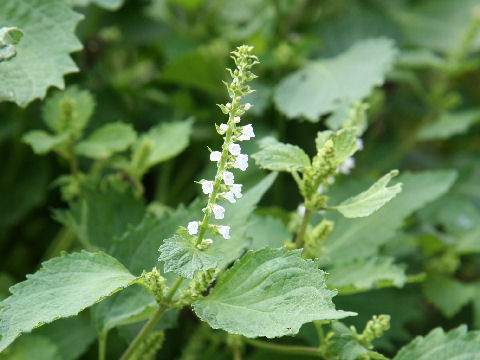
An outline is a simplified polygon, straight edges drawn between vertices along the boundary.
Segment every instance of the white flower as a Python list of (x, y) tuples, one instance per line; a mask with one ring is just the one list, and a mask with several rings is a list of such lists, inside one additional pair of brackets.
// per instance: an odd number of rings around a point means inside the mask
[(196, 221), (193, 221), (189, 222), (187, 227), (188, 229), (188, 233), (191, 235), (196, 235), (198, 232), (199, 223)]
[(231, 103), (227, 103), (226, 106), (226, 108), (230, 110), (232, 107)]
[(222, 123), (222, 125), (221, 123), (219, 127), (220, 131), (220, 134), (223, 135), (228, 129), (228, 125), (224, 123)]
[(337, 172), (339, 172), (345, 174), (350, 174), (352, 168), (353, 169), (355, 166), (355, 161), (353, 157), (349, 157), (338, 167)]
[(233, 143), (229, 145), (229, 152), (233, 155), (240, 155), (241, 151), (241, 148), (239, 144), (237, 144)]
[(302, 217), (306, 214), (305, 213), (306, 209), (304, 205), (299, 205), (297, 209), (297, 214)]
[(213, 244), (213, 240), (209, 238), (202, 240), (202, 243), (203, 245), (208, 247), (209, 246)]
[(221, 154), (222, 156), (221, 152), (217, 151), (212, 151), (210, 154), (210, 160), (216, 162), (220, 161), (221, 159)]
[(324, 187), (323, 185), (319, 185), (318, 190), (317, 188), (317, 193), (322, 194), (324, 191)]
[(236, 201), (234, 195), (235, 194), (231, 191), (226, 192), (223, 196), (223, 197), (231, 203), (235, 203)]
[(251, 139), (249, 138), (255, 137), (254, 131), (253, 130), (253, 126), (250, 124), (243, 126), (242, 131), (242, 133), (238, 138), (239, 141), (247, 141)]
[(230, 171), (225, 171), (223, 174), (223, 180), (226, 185), (233, 185), (234, 183), (234, 177), (233, 173), (229, 172)]
[(233, 119), (233, 122), (236, 123), (240, 123), (240, 117), (239, 116), (235, 116)]
[(237, 156), (233, 165), (233, 167), (241, 170), (244, 171), (247, 169), (248, 165), (248, 155), (242, 154), (241, 154)]
[(223, 237), (225, 239), (230, 239), (230, 226), (219, 226), (218, 231)]
[(230, 189), (230, 191), (234, 194), (237, 199), (241, 198), (244, 195), (241, 193), (242, 189), (242, 184), (233, 184)]
[(357, 141), (357, 146), (358, 150), (363, 150), (364, 148), (363, 140), (361, 138), (357, 138), (356, 143)]
[(215, 219), (220, 220), (218, 219), (223, 219), (224, 217), (225, 210), (222, 206), (218, 205), (214, 205), (213, 207), (213, 211)]
[(250, 103), (246, 103), (244, 106), (245, 111), (246, 110), (249, 110), (252, 106)]
[(205, 180), (201, 183), (202, 185), (202, 190), (204, 194), (211, 194), (213, 191), (213, 181), (209, 181)]
[(330, 185), (335, 183), (335, 177), (333, 176), (331, 176), (327, 178), (327, 183), (330, 184)]

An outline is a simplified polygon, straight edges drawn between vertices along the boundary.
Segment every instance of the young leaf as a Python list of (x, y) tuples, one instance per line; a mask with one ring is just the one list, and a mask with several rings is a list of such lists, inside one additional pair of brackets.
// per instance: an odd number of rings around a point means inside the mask
[(325, 282), (325, 273), (319, 269), (314, 261), (301, 259), (301, 250), (289, 251), (282, 249), (270, 249), (266, 248), (255, 252), (250, 251), (218, 279), (215, 287), (207, 297), (197, 301), (193, 305), (195, 312), (201, 320), (205, 321), (214, 329), (223, 329), (234, 334), (239, 334), (249, 337), (265, 336), (269, 338), (296, 334), (302, 324), (316, 320), (333, 320), (355, 315), (354, 313), (335, 310), (334, 305), (331, 300), (336, 293), (327, 289)]
[[(95, 101), (89, 91), (80, 89), (76, 86), (71, 86), (63, 91), (55, 91), (52, 95), (48, 97), (42, 109), (42, 117), (47, 126), (55, 133), (60, 133), (71, 132), (77, 134), (83, 131), (87, 125), (93, 113), (95, 106)], [(65, 110), (68, 110), (69, 118), (65, 118)]]
[(271, 170), (278, 171), (285, 171), (289, 172), (298, 171), (302, 171), (311, 166), (309, 156), (299, 147), (294, 145), (281, 143), (280, 142), (275, 144), (267, 146), (252, 156), (260, 167)]
[(29, 332), (34, 328), (61, 318), (76, 315), (81, 311), (108, 296), (128, 286), (136, 279), (125, 267), (112, 257), (102, 252), (92, 253), (84, 251), (80, 253), (66, 254), (43, 263), (41, 269), (34, 274), (27, 277), (27, 280), (17, 284), (10, 289), (12, 295), (0, 303), (0, 352), (4, 349), (22, 333)]
[(33, 130), (26, 133), (22, 138), (25, 143), (31, 146), (34, 152), (39, 155), (48, 153), (49, 152), (69, 139), (69, 135), (65, 133), (57, 135), (52, 135), (44, 131), (40, 130)]
[(393, 63), (396, 51), (391, 40), (387, 39), (369, 39), (357, 43), (343, 53), (334, 58), (314, 61), (283, 79), (277, 87), (275, 92), (274, 99), (276, 105), (288, 118), (303, 117), (312, 122), (317, 122), (320, 116), (334, 110), (336, 102), (345, 100), (354, 101), (362, 99), (370, 93), (375, 85), (382, 85), (386, 73)]
[(475, 331), (467, 332), (467, 326), (463, 325), (446, 333), (440, 328), (433, 329), (426, 337), (418, 336), (412, 342), (402, 348), (394, 358), (394, 360), (419, 360), (442, 359), (477, 359), (480, 352), (480, 331)]
[(2, 27), (0, 30), (0, 62), (10, 59), (16, 55), (16, 46), (19, 42), (23, 36), (23, 33), (21, 29), (14, 27)]
[(153, 166), (160, 162), (165, 161), (175, 156), (184, 150), (188, 145), (193, 123), (192, 119), (186, 119), (188, 120), (168, 123), (162, 123), (152, 128), (144, 135), (139, 138), (134, 149), (138, 149), (143, 139), (149, 139), (153, 145), (153, 148), (148, 158), (147, 164), (148, 168)]
[[(334, 145), (336, 157), (339, 164), (343, 163), (346, 159), (350, 157), (356, 152), (358, 147), (356, 135), (357, 131), (357, 127), (350, 127), (352, 128), (343, 129), (334, 134), (332, 138)], [(318, 135), (317, 137), (317, 146), (318, 144)]]
[(394, 177), (398, 175), (398, 170), (392, 170), (374, 183), (369, 189), (355, 196), (344, 201), (338, 205), (333, 207), (335, 209), (339, 211), (343, 215), (348, 218), (355, 218), (369, 216), (395, 197), (402, 190), (402, 184), (398, 183), (392, 186), (388, 187), (387, 186), (390, 180)]
[(0, 76), (2, 83), (0, 90), (0, 100), (12, 101), (23, 107), (36, 98), (43, 98), (48, 87), (53, 86), (64, 88), (63, 75), (77, 71), (77, 67), (70, 57), (69, 53), (81, 49), (81, 44), (75, 36), (74, 32), (76, 25), (82, 16), (74, 11), (62, 0), (51, 0), (47, 2), (43, 0), (18, 1), (14, 0), (2, 0), (0, 4), (0, 24), (13, 24), (22, 29), (24, 36), (16, 46), (17, 55), (9, 60), (0, 62)]
[(196, 237), (186, 234), (176, 234), (170, 238), (165, 239), (163, 245), (160, 246), (159, 250), (160, 252), (159, 261), (164, 261), (164, 272), (174, 272), (182, 277), (192, 279), (196, 271), (212, 269), (216, 267), (218, 263), (223, 257), (223, 253), (217, 249), (211, 247), (203, 250), (196, 247), (195, 243)]
[(466, 133), (470, 127), (476, 123), (480, 122), (480, 110), (466, 110), (452, 113), (444, 113), (435, 121), (427, 124), (421, 128), (418, 134), (419, 140), (431, 140), (446, 139), (455, 135)]
[(115, 153), (126, 150), (136, 139), (136, 135), (135, 131), (131, 125), (118, 122), (106, 124), (94, 132), (86, 139), (80, 142), (76, 145), (75, 149), (78, 154), (83, 155), (90, 158), (97, 159), (105, 158), (109, 157)]
[(361, 260), (355, 261), (349, 264), (344, 264), (332, 267), (328, 270), (329, 274), (328, 281), (329, 286), (338, 288), (341, 295), (369, 290), (380, 287), (389, 286), (403, 287), (407, 279), (404, 269), (397, 265), (393, 264), (393, 259), (384, 257), (374, 257), (368, 260)]
[(335, 222), (335, 228), (325, 242), (323, 259), (334, 259), (334, 263), (347, 263), (355, 259), (365, 259), (377, 253), (378, 247), (387, 242), (402, 225), (404, 218), (445, 193), (454, 182), (457, 176), (456, 171), (446, 170), (420, 172), (415, 174), (406, 173), (399, 177), (399, 182), (403, 183), (402, 192), (376, 213), (368, 217), (355, 219), (349, 219), (333, 214), (332, 218)]

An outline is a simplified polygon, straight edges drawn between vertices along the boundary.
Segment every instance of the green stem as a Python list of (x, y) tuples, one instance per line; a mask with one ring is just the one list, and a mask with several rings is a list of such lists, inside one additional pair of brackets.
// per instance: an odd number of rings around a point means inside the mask
[(321, 354), (317, 348), (304, 346), (285, 345), (277, 344), (259, 340), (249, 339), (245, 339), (246, 343), (247, 343), (255, 347), (273, 351), (286, 354), (305, 355), (313, 356), (325, 359), (327, 358), (322, 354)]
[(322, 326), (322, 321), (316, 321), (312, 322), (314, 323), (317, 333), (319, 342), (319, 345), (320, 347), (323, 343), (324, 345), (325, 339), (324, 334)]
[(242, 360), (241, 352), (238, 346), (234, 346), (232, 349), (233, 355), (233, 360)]
[(300, 229), (295, 240), (295, 248), (299, 248), (302, 247), (303, 243), (303, 239), (309, 222), (310, 218), (312, 212), (311, 209), (306, 208), (305, 212)]
[(184, 279), (180, 277), (173, 286), (167, 295), (162, 305), (159, 306), (152, 316), (139, 332), (135, 338), (130, 344), (120, 359), (121, 360), (127, 360), (143, 342), (154, 327), (163, 314), (168, 308), (173, 297), (180, 286)]
[(98, 358), (100, 360), (105, 360), (106, 358), (106, 353), (107, 335), (109, 333), (105, 332), (99, 336), (98, 343), (98, 349), (99, 353)]

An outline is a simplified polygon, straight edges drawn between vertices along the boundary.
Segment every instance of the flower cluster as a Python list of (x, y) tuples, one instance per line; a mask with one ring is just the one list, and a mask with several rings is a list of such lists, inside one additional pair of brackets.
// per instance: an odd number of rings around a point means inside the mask
[(204, 211), (203, 221), (193, 221), (188, 224), (187, 229), (190, 235), (198, 235), (197, 245), (203, 248), (206, 243), (211, 244), (213, 240), (209, 239), (202, 240), (208, 229), (212, 235), (219, 234), (226, 239), (230, 239), (230, 227), (226, 225), (213, 225), (208, 223), (212, 214), (216, 220), (224, 219), (225, 209), (218, 201), (222, 199), (232, 203), (242, 197), (242, 184), (235, 184), (234, 175), (229, 169), (247, 170), (248, 164), (248, 155), (242, 153), (240, 142), (249, 140), (255, 136), (251, 123), (240, 127), (241, 116), (253, 106), (249, 103), (242, 103), (242, 97), (254, 91), (246, 84), (257, 77), (250, 70), (258, 61), (257, 57), (251, 54), (253, 47), (242, 45), (231, 53), (236, 66), (235, 70), (227, 69), (233, 79), (230, 84), (225, 83), (231, 100), (224, 105), (218, 105), (224, 114), (228, 116), (228, 122), (216, 126), (218, 134), (222, 136), (224, 140), (221, 151), (210, 151), (210, 160), (217, 164), (217, 172), (214, 180), (199, 180), (203, 193), (209, 195), (208, 203)]

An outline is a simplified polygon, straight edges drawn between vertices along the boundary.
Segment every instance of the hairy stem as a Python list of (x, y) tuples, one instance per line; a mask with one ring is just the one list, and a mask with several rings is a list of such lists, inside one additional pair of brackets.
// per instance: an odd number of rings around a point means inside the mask
[(101, 360), (105, 360), (106, 358), (106, 353), (107, 335), (109, 333), (105, 332), (99, 336), (98, 343), (98, 359)]
[(157, 309), (152, 316), (139, 332), (135, 338), (130, 344), (120, 359), (121, 360), (127, 360), (143, 342), (154, 327), (165, 311), (169, 308), (170, 302), (183, 281), (183, 278), (179, 277), (165, 298), (164, 302)]
[(309, 222), (311, 214), (311, 209), (306, 208), (305, 212), (300, 229), (296, 237), (295, 242), (295, 248), (299, 248), (302, 247), (303, 243), (303, 239)]
[(317, 348), (304, 346), (287, 345), (277, 344), (259, 340), (249, 339), (248, 338), (244, 340), (250, 345), (255, 347), (273, 351), (286, 354), (305, 355), (313, 356), (321, 358), (327, 360), (327, 359)]

